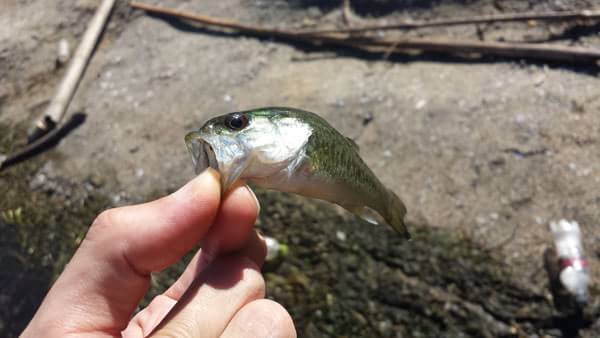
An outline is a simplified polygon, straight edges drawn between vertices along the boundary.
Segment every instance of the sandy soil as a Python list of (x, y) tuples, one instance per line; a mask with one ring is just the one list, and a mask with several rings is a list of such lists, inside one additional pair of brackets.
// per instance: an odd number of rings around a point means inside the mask
[[(194, 175), (182, 140), (185, 132), (200, 126), (208, 117), (232, 111), (271, 105), (293, 106), (320, 113), (342, 132), (358, 141), (367, 164), (407, 203), (410, 223), (445, 229), (465, 235), (483, 248), (494, 249), (531, 288), (543, 289), (542, 252), (551, 245), (547, 224), (564, 217), (581, 223), (594, 280), (599, 279), (600, 227), (600, 154), (598, 150), (600, 130), (600, 87), (595, 68), (569, 67), (510, 60), (464, 60), (423, 57), (393, 59), (367, 58), (345, 51), (307, 51), (288, 44), (208, 32), (193, 25), (171, 22), (130, 11), (121, 1), (69, 110), (87, 113), (87, 121), (59, 145), (42, 170), (45, 175), (65, 177), (74, 182), (93, 182), (117, 204), (145, 200), (148, 196), (176, 188)], [(0, 15), (0, 121), (10, 126), (29, 121), (42, 112), (64, 70), (55, 66), (57, 42), (65, 37), (74, 47), (99, 1), (8, 1)], [(329, 26), (341, 23), (338, 2), (305, 2), (225, 0), (152, 2), (176, 8), (249, 22), (284, 27), (320, 24)], [(383, 1), (377, 2), (355, 1), (356, 22), (393, 21), (408, 17), (421, 18), (465, 16), (506, 11), (575, 9), (588, 7), (592, 1), (426, 1)], [(479, 27), (486, 39), (558, 39), (557, 43), (598, 46), (600, 39), (586, 29), (575, 30), (566, 24), (525, 24), (489, 25)], [(477, 38), (475, 27), (425, 30), (422, 35)]]

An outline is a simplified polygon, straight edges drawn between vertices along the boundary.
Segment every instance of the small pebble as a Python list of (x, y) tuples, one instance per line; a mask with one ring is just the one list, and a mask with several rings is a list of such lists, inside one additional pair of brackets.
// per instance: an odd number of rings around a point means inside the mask
[(267, 250), (266, 259), (267, 261), (271, 261), (279, 256), (280, 249), (280, 245), (278, 241), (274, 238), (266, 236), (265, 237), (265, 241)]
[(119, 64), (123, 61), (123, 57), (121, 56), (115, 56), (115, 58), (114, 56), (110, 62), (113, 64)]
[(366, 113), (361, 114), (362, 120), (362, 125), (365, 126), (372, 122), (374, 120), (374, 116), (372, 112), (370, 111), (364, 112)]
[(534, 86), (538, 87), (544, 83), (546, 78), (544, 74), (539, 74), (541, 75), (536, 76), (534, 80)]
[(392, 325), (391, 321), (387, 320), (383, 320), (378, 323), (377, 327), (380, 334), (386, 337), (390, 335), (392, 331)]
[(526, 121), (526, 119), (525, 115), (521, 114), (517, 114), (515, 117), (515, 121), (518, 123), (522, 123)]
[(422, 99), (418, 101), (415, 106), (416, 109), (419, 110), (425, 107), (427, 103), (427, 101), (423, 99)]
[(62, 66), (68, 62), (70, 57), (70, 46), (68, 40), (64, 38), (63, 38), (59, 41), (58, 46), (57, 63)]
[(93, 188), (98, 188), (102, 187), (105, 183), (105, 178), (100, 175), (96, 173), (93, 173), (88, 177), (88, 181), (90, 185), (91, 184)]
[(582, 170), (578, 171), (577, 175), (580, 176), (589, 176), (592, 172), (593, 171), (589, 168), (584, 168), (586, 169), (580, 169)]

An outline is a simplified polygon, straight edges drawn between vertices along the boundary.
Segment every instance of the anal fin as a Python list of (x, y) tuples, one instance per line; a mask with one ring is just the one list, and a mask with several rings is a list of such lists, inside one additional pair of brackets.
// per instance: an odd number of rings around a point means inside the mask
[(402, 202), (394, 192), (388, 191), (389, 197), (387, 208), (385, 209), (386, 215), (383, 215), (377, 211), (367, 206), (361, 205), (341, 205), (342, 207), (368, 222), (372, 224), (386, 224), (390, 226), (398, 233), (402, 235), (405, 239), (410, 239), (410, 234), (404, 222), (404, 217), (406, 213), (406, 208)]
[(362, 205), (340, 205), (345, 209), (371, 224), (385, 224), (385, 221), (381, 215), (376, 211), (366, 206)]

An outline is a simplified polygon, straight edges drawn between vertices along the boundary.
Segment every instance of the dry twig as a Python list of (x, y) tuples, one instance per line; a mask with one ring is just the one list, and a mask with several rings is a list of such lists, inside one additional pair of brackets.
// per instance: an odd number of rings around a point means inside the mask
[(39, 138), (28, 144), (23, 148), (3, 158), (0, 158), (0, 172), (13, 166), (57, 145), (61, 140), (73, 130), (82, 124), (85, 120), (85, 115), (81, 113), (77, 113), (72, 115), (70, 119), (62, 123)]
[(301, 32), (244, 24), (238, 22), (185, 12), (142, 3), (132, 2), (129, 6), (157, 15), (163, 15), (193, 21), (204, 25), (229, 29), (239, 32), (259, 36), (273, 37), (319, 45), (327, 44), (348, 47), (371, 53), (399, 53), (416, 50), (420, 51), (464, 55), (491, 55), (518, 58), (524, 58), (575, 63), (588, 63), (595, 62), (600, 59), (600, 50), (580, 47), (561, 46), (545, 44), (469, 41), (417, 38), (408, 38), (394, 39), (372, 36), (357, 36), (341, 31), (307, 34)]
[(352, 11), (351, 9), (350, 0), (344, 0), (343, 3), (342, 18), (345, 24), (345, 25), (349, 26), (351, 25), (352, 17)]
[(34, 128), (30, 133), (28, 142), (32, 142), (47, 133), (54, 128), (61, 122), (71, 100), (92, 54), (95, 45), (102, 31), (116, 0), (103, 0), (89, 24), (73, 57), (55, 95), (42, 116), (36, 123)]
[(428, 27), (446, 26), (472, 24), (499, 22), (529, 21), (531, 20), (544, 21), (579, 20), (583, 20), (600, 19), (600, 10), (585, 10), (581, 11), (572, 11), (539, 13), (513, 13), (478, 16), (467, 18), (458, 18), (438, 19), (422, 21), (407, 21), (393, 24), (375, 25), (363, 27), (340, 29), (318, 30), (308, 31), (301, 33), (308, 35), (331, 33), (361, 33), (375, 31), (410, 29), (416, 29)]

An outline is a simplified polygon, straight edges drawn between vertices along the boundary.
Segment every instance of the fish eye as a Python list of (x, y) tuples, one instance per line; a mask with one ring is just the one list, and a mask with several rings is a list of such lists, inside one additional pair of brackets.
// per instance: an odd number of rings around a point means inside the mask
[(245, 114), (241, 113), (232, 113), (226, 117), (224, 122), (227, 128), (231, 129), (232, 130), (240, 130), (244, 128), (248, 125), (248, 118)]

